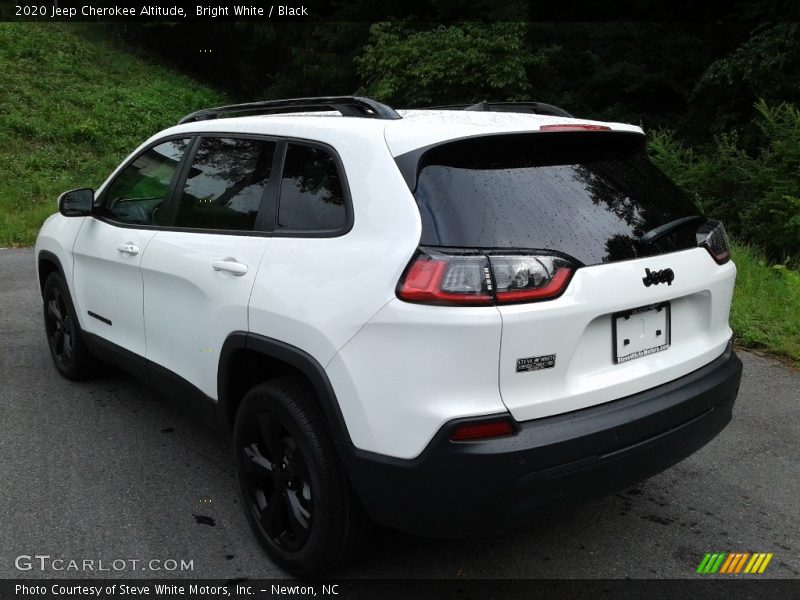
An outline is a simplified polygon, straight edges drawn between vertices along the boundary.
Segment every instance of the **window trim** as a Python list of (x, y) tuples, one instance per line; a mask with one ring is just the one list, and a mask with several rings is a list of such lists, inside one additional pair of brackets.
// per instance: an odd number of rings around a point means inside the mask
[[(304, 138), (224, 131), (195, 131), (169, 135), (154, 141), (122, 163), (115, 177), (108, 182), (96, 200), (98, 206), (105, 203), (107, 191), (124, 171), (141, 156), (156, 146), (175, 139), (190, 139), (189, 144), (173, 177), (163, 208), (167, 213), (167, 224), (151, 225), (124, 223), (103, 215), (93, 214), (93, 218), (119, 228), (259, 237), (314, 238), (329, 238), (340, 237), (350, 232), (354, 224), (354, 212), (349, 184), (342, 159), (334, 147), (324, 142)], [(256, 230), (232, 230), (189, 228), (174, 226), (174, 218), (188, 171), (202, 137), (222, 137), (273, 141), (277, 144), (272, 168), (280, 176), (272, 179), (265, 189), (256, 220)], [(326, 151), (333, 157), (341, 182), (345, 211), (345, 224), (339, 229), (307, 231), (301, 230), (278, 230), (277, 223), (280, 189), (286, 153), (289, 143), (318, 147)]]
[[(241, 134), (236, 136), (227, 134), (215, 135), (196, 134), (190, 150), (186, 153), (186, 160), (180, 169), (180, 175), (167, 207), (168, 213), (166, 226), (170, 230), (200, 233), (214, 233), (226, 235), (261, 235), (268, 234), (269, 230), (265, 227), (264, 216), (268, 211), (271, 199), (277, 192), (275, 188), (278, 184), (276, 178), (271, 175), (278, 164), (278, 158), (281, 152), (282, 140), (272, 136)], [(270, 173), (270, 178), (262, 193), (253, 229), (242, 229), (238, 230), (230, 229), (204, 228), (183, 227), (175, 224), (179, 207), (191, 167), (202, 143), (206, 138), (239, 139), (250, 139), (263, 142), (274, 142), (275, 146)]]
[(102, 191), (95, 199), (92, 216), (96, 219), (115, 226), (136, 229), (162, 229), (165, 225), (152, 225), (129, 223), (122, 222), (104, 214), (93, 214), (99, 208), (105, 208), (109, 190), (129, 167), (138, 159), (154, 148), (170, 141), (188, 139), (187, 148), (181, 158), (172, 176), (162, 207), (166, 214), (169, 214), (170, 205), (182, 173), (185, 167), (187, 157), (192, 151), (196, 143), (196, 135), (192, 133), (186, 134), (177, 134), (164, 137), (148, 145), (139, 152), (122, 163), (115, 176), (104, 186)]
[[(310, 238), (338, 237), (347, 234), (353, 227), (354, 219), (351, 196), (349, 186), (343, 164), (340, 157), (334, 148), (326, 143), (298, 138), (291, 138), (287, 136), (280, 167), (280, 178), (275, 203), (275, 212), (273, 224), (273, 237)], [(345, 211), (345, 221), (341, 227), (332, 229), (304, 230), (300, 229), (278, 229), (278, 218), (280, 207), (280, 195), (286, 156), (290, 144), (308, 146), (326, 151), (333, 159), (340, 180)]]

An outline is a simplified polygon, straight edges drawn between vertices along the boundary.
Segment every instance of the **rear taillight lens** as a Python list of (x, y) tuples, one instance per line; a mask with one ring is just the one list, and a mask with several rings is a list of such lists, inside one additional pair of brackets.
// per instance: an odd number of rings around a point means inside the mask
[(427, 249), (420, 249), (407, 269), (397, 288), (397, 297), (410, 302), (446, 305), (491, 305), (493, 301), (488, 259), (484, 255), (463, 253), (447, 254)]
[(498, 304), (535, 301), (554, 298), (560, 295), (566, 288), (574, 270), (571, 263), (560, 257), (529, 255), (492, 255), (490, 261), (496, 288), (495, 295)]
[(698, 246), (703, 247), (707, 250), (718, 264), (724, 264), (730, 260), (730, 247), (728, 238), (724, 227), (721, 222), (713, 220), (708, 220), (701, 225), (696, 234), (696, 238)]
[(409, 302), (444, 305), (467, 305), (474, 306), (539, 301), (557, 297), (565, 290), (575, 269), (574, 265), (566, 259), (557, 256), (472, 250), (441, 250), (429, 248), (420, 248), (397, 286), (397, 297)]

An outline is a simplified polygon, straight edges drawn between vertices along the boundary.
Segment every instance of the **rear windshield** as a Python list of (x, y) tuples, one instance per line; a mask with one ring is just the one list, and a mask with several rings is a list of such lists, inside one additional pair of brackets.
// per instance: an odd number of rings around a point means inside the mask
[(543, 133), (489, 136), (447, 143), (428, 150), (419, 159), (417, 184), (414, 192), (422, 218), (422, 245), (454, 247), (544, 249), (562, 252), (587, 265), (611, 262), (694, 247), (696, 243), (693, 227), (680, 229), (645, 247), (638, 247), (637, 238), (655, 227), (697, 212), (687, 197), (647, 158), (642, 134), (610, 132), (549, 132)]

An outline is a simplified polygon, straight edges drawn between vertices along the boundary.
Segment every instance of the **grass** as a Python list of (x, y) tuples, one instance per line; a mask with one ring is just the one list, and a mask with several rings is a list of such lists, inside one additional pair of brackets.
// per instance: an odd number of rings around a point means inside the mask
[(151, 135), (176, 122), (182, 116), (196, 109), (225, 102), (222, 95), (190, 78), (122, 48), (102, 27), (95, 24), (35, 23), (0, 23), (0, 132), (3, 142), (0, 153), (0, 247), (31, 245), (43, 220), (56, 210), (56, 197), (65, 190), (78, 187), (98, 187), (125, 156)]
[[(56, 198), (62, 191), (77, 187), (97, 187), (128, 153), (151, 135), (172, 124), (189, 111), (225, 102), (221, 94), (175, 71), (159, 65), (120, 46), (101, 26), (90, 24), (0, 23), (0, 132), (3, 142), (0, 149), (0, 247), (32, 245), (42, 221), (56, 210)], [(736, 245), (733, 256), (739, 271), (731, 316), (732, 326), (741, 345), (789, 357), (795, 364), (800, 364), (800, 273), (767, 266), (757, 251)]]
[(772, 353), (788, 357), (796, 366), (800, 366), (800, 273), (781, 266), (768, 266), (760, 253), (746, 246), (734, 245), (733, 255), (738, 271), (730, 321), (740, 346), (765, 350)]

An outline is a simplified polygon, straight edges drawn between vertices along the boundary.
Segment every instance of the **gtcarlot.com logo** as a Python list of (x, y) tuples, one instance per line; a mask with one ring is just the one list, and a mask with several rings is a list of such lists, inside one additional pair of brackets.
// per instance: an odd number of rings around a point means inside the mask
[(75, 572), (112, 572), (135, 571), (159, 571), (163, 572), (190, 571), (194, 570), (193, 560), (159, 559), (148, 559), (120, 558), (108, 560), (100, 559), (73, 558), (53, 557), (49, 555), (20, 555), (15, 558), (14, 564), (16, 569), (20, 571), (27, 571), (60, 572), (64, 571)]
[(695, 571), (699, 574), (763, 574), (773, 557), (773, 553), (751, 553), (747, 552), (733, 553), (717, 552), (719, 553), (706, 553)]

